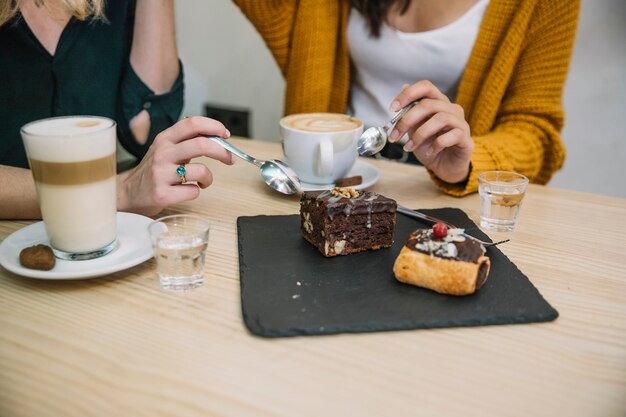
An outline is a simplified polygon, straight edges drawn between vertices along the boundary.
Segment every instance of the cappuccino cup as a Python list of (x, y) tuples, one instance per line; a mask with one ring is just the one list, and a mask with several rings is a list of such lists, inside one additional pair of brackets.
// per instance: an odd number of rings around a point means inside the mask
[(116, 123), (108, 118), (89, 116), (69, 116), (45, 119), (32, 122), (22, 126), (21, 133), (36, 187), (38, 199), (46, 232), (52, 249), (57, 258), (70, 260), (93, 259), (108, 253), (116, 247), (117, 242), (116, 199)]
[(307, 113), (305, 114), (295, 114), (283, 117), (280, 121), (280, 127), (283, 150), (287, 162), (303, 182), (316, 185), (325, 185), (333, 183), (346, 176), (356, 161), (358, 155), (357, 148), (357, 141), (363, 130), (363, 124), (360, 120), (344, 114), (332, 113)]

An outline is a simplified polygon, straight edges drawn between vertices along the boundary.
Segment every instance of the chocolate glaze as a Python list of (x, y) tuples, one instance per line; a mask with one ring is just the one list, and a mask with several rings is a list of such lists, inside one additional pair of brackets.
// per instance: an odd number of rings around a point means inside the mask
[(315, 200), (316, 204), (326, 206), (328, 217), (332, 220), (334, 216), (338, 215), (363, 214), (382, 213), (384, 212), (395, 213), (397, 205), (396, 201), (378, 194), (373, 193), (366, 191), (360, 191), (358, 196), (350, 198), (340, 196), (336, 196), (329, 191), (315, 191), (305, 192), (302, 197), (302, 202), (309, 200)]
[[(453, 257), (443, 256), (437, 251), (429, 251), (418, 249), (418, 244), (430, 241), (443, 241), (440, 239), (434, 239), (431, 229), (417, 229), (410, 234), (405, 245), (409, 249), (431, 255), (440, 257), (446, 259), (451, 259), (468, 262), (477, 263), (479, 258), (484, 254), (485, 250), (483, 245), (472, 239), (466, 239), (462, 241), (457, 241), (449, 242), (456, 246), (457, 251), (457, 255)], [(485, 282), (486, 276), (484, 276), (480, 285)], [(481, 274), (479, 272), (479, 281)], [(482, 275), (486, 275), (483, 271)]]
[(476, 283), (476, 290), (480, 289), (486, 281), (487, 277), (488, 270), (487, 265), (484, 261), (480, 266), (478, 272)]

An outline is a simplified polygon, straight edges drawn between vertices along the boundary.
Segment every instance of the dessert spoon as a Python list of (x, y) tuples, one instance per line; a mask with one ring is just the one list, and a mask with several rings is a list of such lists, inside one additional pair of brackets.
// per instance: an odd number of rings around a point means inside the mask
[[(445, 224), (448, 228), (452, 229), (456, 229), (457, 227), (448, 222), (442, 220), (408, 208), (402, 206), (397, 204), (397, 211), (409, 217), (415, 218), (427, 221), (434, 224), (437, 223), (441, 223)], [(507, 239), (495, 242), (487, 242), (470, 235), (465, 232), (464, 231), (463, 236), (474, 240), (480, 243), (486, 247), (495, 246), (504, 243), (511, 241)]]
[(288, 195), (292, 195), (301, 192), (301, 185), (299, 177), (296, 174), (287, 164), (277, 159), (267, 160), (259, 160), (249, 155), (222, 138), (218, 136), (212, 136), (202, 135), (206, 138), (218, 144), (238, 157), (248, 162), (257, 166), (260, 170), (261, 175), (266, 184), (273, 189), (281, 193)]
[[(414, 101), (405, 106), (383, 127), (371, 127), (364, 131), (357, 141), (357, 149), (360, 156), (371, 156), (381, 151), (387, 142), (389, 133), (391, 132), (398, 122), (418, 101)], [(400, 145), (404, 145), (408, 140), (406, 136), (398, 142)]]

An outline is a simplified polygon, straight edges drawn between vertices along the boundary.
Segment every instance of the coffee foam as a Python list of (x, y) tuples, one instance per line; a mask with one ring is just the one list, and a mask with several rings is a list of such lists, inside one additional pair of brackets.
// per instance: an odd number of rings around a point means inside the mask
[(21, 131), (29, 158), (41, 161), (56, 162), (72, 162), (99, 159), (115, 153), (116, 139), (115, 123), (110, 119), (92, 116), (71, 116), (46, 119), (29, 123), (23, 127)]
[(307, 114), (296, 114), (288, 116), (282, 119), (281, 124), (286, 127), (300, 131), (313, 132), (329, 132), (348, 131), (356, 129), (362, 125), (361, 121), (353, 117), (347, 115), (335, 113), (311, 113)]

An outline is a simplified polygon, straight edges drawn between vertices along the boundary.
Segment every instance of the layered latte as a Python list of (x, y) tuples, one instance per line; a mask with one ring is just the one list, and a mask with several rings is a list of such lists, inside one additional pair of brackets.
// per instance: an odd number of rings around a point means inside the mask
[(43, 219), (50, 243), (53, 248), (67, 253), (85, 253), (99, 250), (115, 241), (117, 232), (116, 219), (116, 159), (115, 155), (116, 139), (115, 123), (111, 119), (89, 116), (76, 116), (45, 119), (27, 124), (21, 130), (36, 186)]

